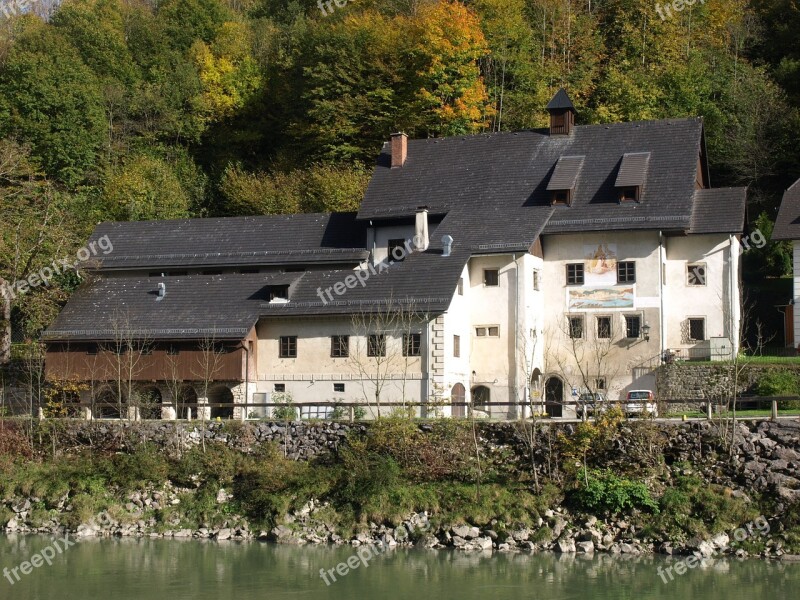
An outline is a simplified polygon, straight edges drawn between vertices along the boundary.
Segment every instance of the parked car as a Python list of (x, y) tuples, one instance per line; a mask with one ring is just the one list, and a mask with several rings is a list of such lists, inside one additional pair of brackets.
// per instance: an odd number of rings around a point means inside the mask
[(633, 390), (628, 392), (625, 407), (625, 411), (626, 415), (637, 415), (650, 414), (655, 417), (659, 415), (653, 391), (647, 390)]
[(607, 397), (602, 393), (584, 393), (579, 396), (577, 410), (577, 414), (578, 418), (590, 417), (603, 412), (608, 409)]

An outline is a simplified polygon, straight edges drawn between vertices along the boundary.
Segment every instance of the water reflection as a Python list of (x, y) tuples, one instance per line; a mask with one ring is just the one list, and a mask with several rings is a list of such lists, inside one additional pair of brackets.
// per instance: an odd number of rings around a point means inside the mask
[[(683, 599), (734, 600), (760, 598), (795, 599), (800, 588), (800, 565), (752, 560), (715, 560), (665, 584), (656, 572), (658, 567), (666, 568), (675, 562), (661, 557), (597, 556), (466, 553), (426, 550), (393, 550), (372, 559), (367, 569), (361, 566), (328, 587), (319, 576), (319, 569), (334, 569), (357, 551), (353, 548), (291, 547), (252, 543), (141, 539), (108, 540), (84, 539), (57, 558), (53, 567), (42, 566), (13, 586), (0, 578), (0, 599), (26, 600), (58, 598), (66, 600), (110, 597), (121, 600), (245, 600), (269, 598), (384, 598), (418, 600), (429, 597), (445, 600), (544, 598), (549, 600), (573, 598), (610, 599)], [(53, 542), (48, 536), (0, 536), (0, 567), (13, 568)]]

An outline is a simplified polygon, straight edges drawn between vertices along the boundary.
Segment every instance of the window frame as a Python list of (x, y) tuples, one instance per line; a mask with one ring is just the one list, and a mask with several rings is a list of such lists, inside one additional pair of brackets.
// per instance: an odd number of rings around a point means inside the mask
[[(707, 287), (707, 263), (703, 262), (687, 262), (686, 267), (686, 287)], [(699, 278), (702, 283), (691, 283), (692, 271), (693, 268), (697, 269), (698, 268), (702, 269), (702, 275), (695, 274), (694, 276)]]
[[(584, 339), (585, 335), (585, 323), (586, 319), (584, 314), (567, 314), (567, 331), (569, 339)], [(579, 331), (576, 330), (575, 325), (577, 322), (580, 327)]]
[(387, 355), (386, 334), (369, 334), (367, 337), (367, 357), (373, 358), (386, 357)]
[[(623, 317), (625, 321), (625, 339), (630, 340), (637, 339), (641, 339), (642, 333), (643, 318), (641, 314), (624, 314)], [(629, 335), (631, 331), (631, 325), (630, 321), (635, 319), (638, 324), (636, 327), (637, 335), (633, 336)]]
[[(617, 284), (629, 284), (636, 283), (636, 261), (619, 261), (617, 264)], [(625, 270), (624, 276), (621, 271)]]
[(460, 277), (458, 281), (457, 288), (457, 293), (460, 297), (464, 295), (464, 278)]
[(344, 382), (334, 382), (333, 385), (333, 392), (336, 393), (346, 393), (346, 387)]
[(279, 358), (284, 359), (297, 358), (298, 336), (279, 336)]
[(535, 291), (540, 291), (541, 285), (541, 273), (540, 269), (533, 269), (532, 279), (533, 289)]
[(289, 300), (289, 287), (288, 283), (283, 285), (270, 285), (266, 286), (267, 300), (270, 302), (277, 299)]
[[(406, 248), (407, 240), (404, 238), (393, 238), (387, 240), (387, 256), (389, 261), (401, 262), (405, 259), (408, 254)], [(393, 253), (393, 249), (400, 247), (402, 251), (402, 256), (399, 258), (395, 257)]]
[(460, 335), (455, 335), (454, 333), (453, 338), (453, 358), (461, 358), (461, 352)]
[[(499, 269), (485, 268), (483, 270), (483, 283), (484, 287), (499, 287)], [(487, 275), (490, 273), (494, 273), (494, 283), (490, 283)]]
[[(610, 315), (599, 315), (595, 317), (596, 326), (595, 329), (595, 333), (598, 339), (613, 339), (613, 317)], [(606, 320), (607, 324), (607, 330), (606, 335), (601, 335), (601, 320)]]
[[(707, 329), (706, 325), (707, 321), (706, 317), (687, 317), (688, 333), (688, 339), (693, 343), (705, 341), (708, 339), (707, 333)], [(702, 328), (703, 337), (701, 338), (694, 337), (692, 334), (692, 322), (698, 322), (701, 324)]]
[(402, 337), (402, 355), (405, 357), (417, 357), (421, 356), (421, 333), (405, 333)]
[[(566, 286), (581, 286), (585, 284), (585, 264), (581, 262), (579, 263), (568, 263), (565, 265), (566, 273)], [(574, 272), (570, 273), (572, 269)]]
[(273, 386), (273, 393), (286, 393), (286, 384), (284, 383), (274, 383)]
[(618, 201), (621, 203), (636, 202), (640, 202), (640, 197), (641, 191), (640, 186), (627, 186), (618, 188)]
[(349, 335), (330, 335), (331, 343), (331, 358), (349, 358)]

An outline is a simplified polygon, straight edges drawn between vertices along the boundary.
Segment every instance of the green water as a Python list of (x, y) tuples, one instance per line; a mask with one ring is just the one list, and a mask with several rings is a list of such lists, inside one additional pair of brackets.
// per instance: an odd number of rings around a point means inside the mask
[[(54, 559), (52, 566), (44, 565), (12, 585), (4, 578), (0, 579), (0, 599), (27, 600), (207, 600), (241, 600), (302, 598), (450, 600), (494, 600), (540, 598), (550, 600), (583, 599), (670, 599), (739, 600), (800, 598), (800, 564), (772, 563), (758, 560), (716, 561), (705, 568), (695, 568), (665, 584), (656, 571), (673, 563), (662, 557), (629, 558), (602, 554), (592, 558), (546, 554), (480, 555), (446, 551), (394, 550), (371, 560), (367, 568), (361, 566), (328, 586), (321, 578), (318, 570), (333, 568), (356, 553), (356, 548), (291, 547), (252, 542), (246, 543), (152, 540), (90, 540), (79, 541)], [(0, 538), (0, 568), (14, 568), (53, 542), (53, 537), (12, 535)]]

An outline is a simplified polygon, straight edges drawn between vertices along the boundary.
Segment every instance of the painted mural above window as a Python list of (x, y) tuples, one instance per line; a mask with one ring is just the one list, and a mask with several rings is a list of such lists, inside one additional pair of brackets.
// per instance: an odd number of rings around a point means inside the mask
[(584, 245), (585, 271), (585, 285), (615, 285), (617, 282), (617, 249), (616, 244), (600, 243), (596, 245)]

